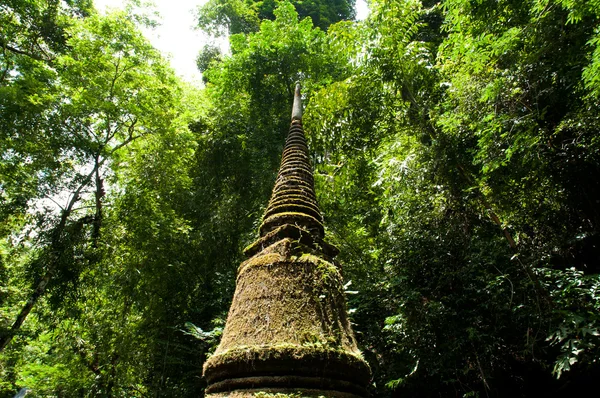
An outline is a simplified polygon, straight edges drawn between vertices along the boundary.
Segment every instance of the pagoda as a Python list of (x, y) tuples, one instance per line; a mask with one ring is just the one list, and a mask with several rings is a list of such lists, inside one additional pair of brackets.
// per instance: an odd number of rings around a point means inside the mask
[(295, 91), (291, 124), (283, 152), (281, 164), (272, 195), (259, 230), (260, 238), (243, 251), (249, 258), (241, 264), (237, 273), (236, 289), (220, 344), (204, 366), (204, 375), (207, 381), (206, 396), (210, 398), (270, 396), (345, 398), (367, 397), (366, 389), (371, 377), (370, 370), (357, 347), (348, 317), (340, 266), (334, 259), (339, 250), (324, 240), (324, 226), (314, 189), (313, 174), (302, 124), (302, 108), (299, 84)]

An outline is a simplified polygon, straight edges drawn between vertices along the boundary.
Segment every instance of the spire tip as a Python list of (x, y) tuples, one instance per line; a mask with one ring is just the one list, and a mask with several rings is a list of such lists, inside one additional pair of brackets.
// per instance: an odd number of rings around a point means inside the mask
[(300, 87), (301, 87), (299, 82), (296, 83), (294, 98), (292, 113), (292, 123), (294, 120), (301, 121), (302, 119), (302, 105)]

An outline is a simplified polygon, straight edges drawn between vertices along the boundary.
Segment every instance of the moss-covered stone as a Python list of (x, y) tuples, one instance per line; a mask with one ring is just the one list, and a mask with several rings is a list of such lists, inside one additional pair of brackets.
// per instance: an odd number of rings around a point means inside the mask
[(282, 204), (272, 205), (265, 215), (267, 218), (273, 215), (277, 214), (292, 213), (296, 213), (305, 214), (310, 216), (317, 220), (321, 217), (320, 213), (314, 206), (306, 205), (297, 201), (284, 201)]
[(301, 228), (295, 225), (285, 224), (271, 231), (244, 249), (244, 255), (251, 257), (262, 251), (269, 246), (286, 238), (289, 238), (307, 247), (320, 252), (327, 259), (332, 260), (340, 252), (336, 247), (328, 243), (319, 237), (312, 234), (308, 231)]
[(250, 346), (268, 343), (274, 344), (285, 343), (301, 345), (305, 342), (307, 336), (317, 336), (321, 344), (328, 344), (332, 341), (339, 340), (340, 348), (357, 352), (346, 315), (345, 300), (342, 289), (342, 280), (338, 267), (313, 248), (307, 247), (292, 239), (286, 237), (246, 261), (240, 266), (234, 298), (221, 344), (220, 349), (226, 350), (236, 346)]
[(332, 391), (314, 390), (306, 389), (299, 391), (296, 389), (264, 389), (260, 390), (250, 389), (249, 390), (210, 394), (205, 397), (210, 398), (360, 398), (353, 394)]
[[(281, 195), (275, 198), (269, 202), (269, 209), (270, 209), (279, 205), (283, 205), (291, 203), (296, 204), (300, 204), (309, 207), (313, 210), (318, 214), (319, 210), (318, 205), (317, 207), (316, 201), (310, 199), (305, 196), (300, 195), (292, 193), (291, 194)], [(317, 220), (322, 216), (318, 215)]]
[(205, 364), (204, 373), (211, 386), (209, 391), (233, 390), (246, 388), (257, 383), (270, 386), (285, 386), (292, 382), (297, 387), (314, 388), (327, 386), (329, 390), (361, 396), (369, 379), (370, 372), (358, 349), (349, 323), (339, 268), (331, 259), (323, 255), (318, 248), (309, 247), (292, 238), (283, 238), (242, 263), (238, 272), (236, 290), (221, 343), (215, 353)]
[(324, 236), (324, 228), (322, 222), (314, 217), (308, 214), (297, 212), (289, 212), (275, 213), (264, 220), (259, 229), (260, 235), (263, 236), (284, 224), (289, 224), (298, 226), (321, 238)]

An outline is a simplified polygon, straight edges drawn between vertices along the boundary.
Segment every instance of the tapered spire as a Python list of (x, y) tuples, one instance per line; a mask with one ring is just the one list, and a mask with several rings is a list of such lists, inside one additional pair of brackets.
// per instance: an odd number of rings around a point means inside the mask
[(308, 149), (302, 125), (302, 107), (299, 83), (295, 90), (291, 125), (283, 152), (280, 170), (276, 180), (271, 199), (263, 218), (263, 222), (260, 228), (260, 235), (263, 236), (271, 231), (284, 224), (291, 224), (299, 226), (322, 238), (324, 234), (323, 221), (317, 202), (314, 187), (313, 171), (310, 163)]
[(279, 173), (259, 231), (261, 237), (244, 251), (249, 258), (240, 265), (237, 276), (236, 289), (221, 341), (215, 352), (204, 365), (204, 375), (208, 383), (206, 398), (250, 398), (259, 392), (290, 394), (300, 393), (302, 397), (357, 398), (367, 397), (366, 387), (370, 379), (370, 370), (357, 347), (348, 317), (339, 264), (334, 259), (339, 250), (324, 241), (323, 220), (316, 200), (312, 170), (302, 124), (302, 109), (299, 85), (296, 85), (291, 125), (284, 149)]

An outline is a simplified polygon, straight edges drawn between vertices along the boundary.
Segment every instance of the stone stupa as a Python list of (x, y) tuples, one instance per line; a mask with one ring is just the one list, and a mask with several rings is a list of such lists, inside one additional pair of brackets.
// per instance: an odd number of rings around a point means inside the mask
[(302, 109), (299, 84), (296, 86), (291, 125), (283, 152), (280, 170), (260, 230), (260, 238), (243, 251), (249, 258), (238, 268), (236, 289), (220, 344), (215, 352), (204, 364), (204, 375), (208, 383), (206, 393), (208, 398), (245, 397), (281, 394), (297, 397), (355, 398), (367, 396), (366, 388), (370, 380), (370, 369), (358, 349), (348, 318), (340, 266), (334, 259), (338, 249), (324, 241), (323, 220), (315, 196), (313, 174), (302, 124)]

